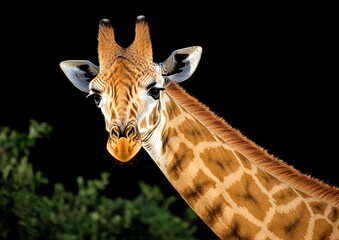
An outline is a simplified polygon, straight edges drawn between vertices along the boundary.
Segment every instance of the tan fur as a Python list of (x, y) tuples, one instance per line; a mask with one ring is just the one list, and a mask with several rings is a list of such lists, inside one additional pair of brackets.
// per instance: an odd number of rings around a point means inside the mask
[(299, 190), (304, 192), (309, 195), (317, 197), (331, 204), (333, 204), (339, 207), (339, 188), (327, 184), (317, 179), (302, 173), (286, 163), (270, 154), (264, 149), (247, 138), (239, 131), (232, 127), (222, 118), (210, 111), (208, 107), (201, 103), (195, 98), (187, 93), (182, 87), (175, 83), (171, 83), (166, 89), (167, 93), (180, 105), (189, 112), (200, 122), (217, 135), (228, 143), (236, 150), (240, 152), (259, 167), (271, 174), (280, 180), (289, 184)]

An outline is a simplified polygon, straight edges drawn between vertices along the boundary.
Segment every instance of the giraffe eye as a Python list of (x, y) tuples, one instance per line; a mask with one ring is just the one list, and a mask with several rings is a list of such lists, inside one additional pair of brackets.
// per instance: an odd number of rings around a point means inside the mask
[(156, 100), (159, 99), (160, 95), (160, 91), (164, 90), (164, 88), (157, 88), (153, 87), (155, 88), (151, 88), (148, 93), (150, 96)]
[(89, 98), (93, 99), (97, 107), (98, 106), (99, 106), (100, 103), (102, 98), (101, 97), (100, 95), (96, 93), (91, 93), (93, 94), (90, 94), (86, 97)]

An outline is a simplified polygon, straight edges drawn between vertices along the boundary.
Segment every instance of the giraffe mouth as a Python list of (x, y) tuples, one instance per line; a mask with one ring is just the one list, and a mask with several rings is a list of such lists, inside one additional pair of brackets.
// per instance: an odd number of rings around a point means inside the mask
[(113, 140), (112, 138), (109, 138), (107, 144), (107, 149), (110, 154), (119, 161), (123, 162), (127, 162), (131, 160), (139, 151), (141, 148), (141, 142), (140, 138), (131, 138), (121, 137), (121, 138)]

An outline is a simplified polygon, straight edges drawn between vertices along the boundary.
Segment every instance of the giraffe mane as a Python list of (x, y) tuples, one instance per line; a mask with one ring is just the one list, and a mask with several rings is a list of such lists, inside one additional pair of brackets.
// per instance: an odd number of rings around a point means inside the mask
[(339, 189), (335, 186), (331, 186), (314, 177), (302, 173), (286, 163), (282, 160), (277, 158), (247, 138), (238, 130), (229, 125), (225, 120), (213, 112), (204, 104), (200, 102), (194, 97), (188, 94), (182, 87), (175, 83), (171, 83), (166, 89), (166, 91), (174, 100), (178, 104), (188, 111), (195, 118), (222, 139), (226, 141), (231, 147), (240, 152), (256, 165), (274, 176), (281, 181), (282, 181), (309, 195), (317, 197), (331, 204), (339, 206)]

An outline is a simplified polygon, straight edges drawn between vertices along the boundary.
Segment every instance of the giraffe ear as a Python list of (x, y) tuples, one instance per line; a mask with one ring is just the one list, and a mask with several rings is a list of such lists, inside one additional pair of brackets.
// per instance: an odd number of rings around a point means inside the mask
[(182, 82), (186, 80), (193, 74), (197, 67), (201, 57), (202, 52), (202, 48), (199, 46), (193, 46), (191, 47), (179, 49), (175, 51), (163, 62), (159, 64), (161, 73), (165, 78), (175, 82)]
[(66, 61), (62, 61), (59, 65), (62, 70), (66, 76), (73, 84), (76, 87), (80, 90), (85, 92), (89, 92), (89, 84), (92, 79), (99, 73), (99, 67), (95, 65), (89, 61), (85, 60), (68, 60)]

